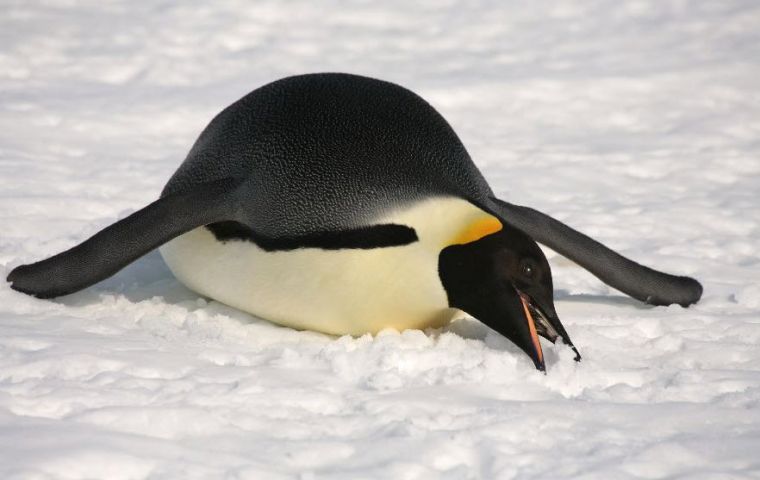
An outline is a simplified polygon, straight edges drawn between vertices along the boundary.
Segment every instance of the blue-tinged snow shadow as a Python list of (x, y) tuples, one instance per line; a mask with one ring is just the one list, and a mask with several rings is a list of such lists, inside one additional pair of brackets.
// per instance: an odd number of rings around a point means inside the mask
[(156, 297), (163, 297), (167, 303), (178, 303), (199, 298), (198, 294), (194, 293), (179, 282), (173, 275), (157, 250), (155, 250), (133, 262), (112, 276), (84, 290), (60, 298), (56, 300), (67, 305), (80, 306), (100, 302), (101, 295), (106, 294), (122, 295), (132, 302), (136, 303)]
[(612, 294), (610, 295), (583, 294), (572, 294), (565, 290), (555, 290), (554, 295), (555, 302), (562, 301), (562, 302), (585, 303), (601, 304), (621, 306), (630, 306), (641, 310), (654, 308), (654, 306), (646, 304), (633, 298), (625, 296)]
[[(104, 295), (121, 296), (134, 304), (160, 297), (168, 305), (183, 305), (191, 309), (202, 308), (210, 314), (222, 314), (243, 324), (262, 323), (279, 328), (285, 328), (235, 308), (205, 297), (189, 289), (177, 280), (162, 258), (157, 249), (130, 264), (112, 276), (94, 285), (76, 293), (52, 300), (68, 306), (80, 307), (102, 303)], [(207, 303), (199, 302), (203, 298)]]

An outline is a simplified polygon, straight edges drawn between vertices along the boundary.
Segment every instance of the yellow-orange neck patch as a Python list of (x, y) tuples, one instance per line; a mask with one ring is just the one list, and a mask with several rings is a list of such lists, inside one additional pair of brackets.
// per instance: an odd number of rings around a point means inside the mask
[(500, 231), (503, 227), (500, 221), (494, 217), (490, 217), (481, 218), (475, 221), (457, 235), (451, 244), (465, 244), (473, 242), (493, 233)]

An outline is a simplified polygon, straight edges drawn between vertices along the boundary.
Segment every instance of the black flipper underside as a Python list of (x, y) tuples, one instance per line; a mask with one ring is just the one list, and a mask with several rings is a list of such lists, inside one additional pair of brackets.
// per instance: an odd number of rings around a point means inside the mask
[(493, 213), (503, 221), (521, 230), (536, 240), (575, 262), (589, 271), (605, 283), (632, 297), (649, 304), (658, 305), (678, 304), (685, 307), (698, 301), (702, 294), (703, 288), (698, 281), (690, 277), (676, 276), (654, 270), (626, 258), (591, 238), (575, 230), (550, 216), (528, 207), (516, 205), (491, 197)]
[(233, 192), (239, 181), (230, 179), (222, 180), (194, 186), (192, 191), (168, 195), (123, 219), (107, 227), (79, 245), (45, 260), (15, 268), (7, 278), (13, 289), (40, 298), (52, 298), (76, 292), (111, 276), (135, 260), (177, 236), (200, 226), (224, 220), (234, 220)]

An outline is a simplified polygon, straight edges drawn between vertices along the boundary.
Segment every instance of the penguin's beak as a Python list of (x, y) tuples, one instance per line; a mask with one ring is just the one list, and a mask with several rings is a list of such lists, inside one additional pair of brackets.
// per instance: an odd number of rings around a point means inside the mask
[(539, 312), (539, 308), (529, 295), (511, 286), (495, 285), (491, 288), (468, 289), (466, 293), (454, 306), (466, 312), (506, 337), (530, 357), (537, 369), (546, 372), (545, 360), (539, 337), (542, 332), (553, 332), (557, 330), (545, 325), (550, 325)]
[(530, 298), (518, 291), (523, 310), (528, 327), (532, 344), (532, 349), (531, 356), (537, 369), (545, 372), (545, 364), (542, 349), (536, 327), (536, 322), (531, 312), (531, 308), (529, 299)]
[(581, 356), (579, 352), (572, 342), (568, 334), (557, 315), (552, 302), (539, 302), (534, 299), (539, 296), (531, 296), (515, 288), (521, 301), (525, 318), (530, 334), (534, 352), (533, 359), (536, 366), (539, 370), (545, 371), (544, 359), (539, 339), (539, 335), (554, 343), (561, 337), (564, 343), (572, 348), (576, 355), (575, 361), (581, 361)]
[(506, 337), (529, 356), (538, 370), (546, 372), (545, 360), (539, 337), (543, 336), (553, 343), (560, 337), (576, 351), (576, 360), (580, 360), (580, 356), (571, 341), (554, 310), (551, 296), (537, 292), (522, 291), (512, 285), (506, 286), (502, 284), (491, 285), (487, 284), (474, 289), (471, 283), (458, 284), (449, 283), (450, 306), (462, 310)]

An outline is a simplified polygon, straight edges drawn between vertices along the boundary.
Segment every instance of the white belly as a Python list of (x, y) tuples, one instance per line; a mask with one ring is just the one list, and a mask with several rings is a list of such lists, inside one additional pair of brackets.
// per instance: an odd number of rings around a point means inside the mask
[(471, 220), (483, 217), (484, 213), (463, 200), (439, 199), (391, 215), (376, 222), (404, 224), (415, 228), (420, 241), (404, 246), (369, 249), (326, 250), (306, 248), (289, 251), (266, 252), (251, 242), (235, 240), (220, 243), (206, 227), (195, 229), (165, 244), (159, 251), (176, 277), (194, 291), (278, 324), (336, 334), (362, 335), (390, 327), (400, 330), (442, 325), (450, 320), (455, 311), (448, 308), (447, 296), (438, 276), (438, 257), (441, 249)]

